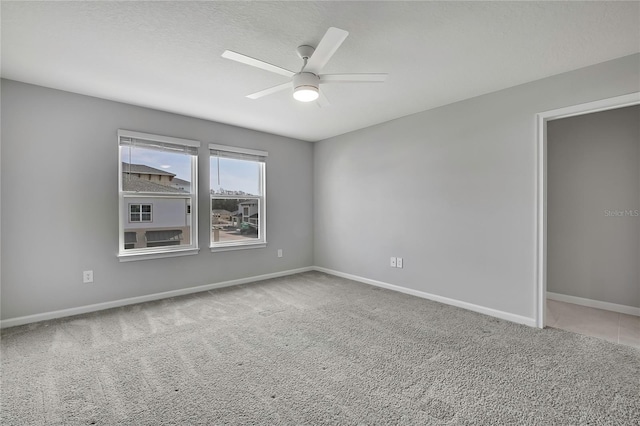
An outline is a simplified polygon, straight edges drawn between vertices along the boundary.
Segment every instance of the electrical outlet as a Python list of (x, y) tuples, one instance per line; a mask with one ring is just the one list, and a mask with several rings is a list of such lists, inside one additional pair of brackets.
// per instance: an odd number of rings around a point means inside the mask
[(92, 283), (94, 282), (93, 271), (91, 270), (87, 270), (89, 271), (83, 271), (83, 283)]
[(403, 258), (399, 257), (397, 257), (396, 262), (396, 267), (399, 268), (403, 268)]
[(278, 258), (282, 258), (283, 256), (283, 251), (282, 249), (278, 249), (277, 252), (277, 256)]
[(396, 267), (396, 259), (395, 257), (391, 257), (390, 260), (390, 266), (394, 268)]

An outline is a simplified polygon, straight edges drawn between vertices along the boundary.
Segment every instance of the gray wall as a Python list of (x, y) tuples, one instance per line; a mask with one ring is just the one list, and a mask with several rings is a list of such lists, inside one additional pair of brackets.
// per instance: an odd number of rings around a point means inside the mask
[[(631, 56), (438, 108), (313, 144), (221, 124), (10, 81), (2, 80), (2, 142), (1, 163), (2, 221), (2, 319), (51, 311), (315, 265), (532, 318), (535, 304), (535, 113), (638, 91), (640, 91), (640, 54)], [(201, 140), (200, 181), (206, 183), (209, 177), (205, 143), (211, 142), (268, 150), (268, 248), (211, 254), (207, 247), (208, 204), (206, 191), (200, 191), (200, 255), (120, 264), (116, 258), (118, 233), (117, 184), (117, 143), (115, 131), (119, 128)], [(94, 269), (96, 282), (92, 285), (81, 284), (81, 270)], [(404, 257), (404, 270), (388, 267), (389, 256)], [(276, 258), (276, 249), (284, 248), (285, 258)]]
[[(309, 266), (313, 265), (312, 204), (312, 147), (309, 143), (216, 123), (11, 81), (3, 80), (1, 89), (2, 131), (1, 179), (2, 205), (2, 249), (1, 270), (3, 319), (40, 313)], [(208, 199), (206, 190), (199, 193), (199, 235), (201, 251), (198, 255), (165, 259), (120, 263), (116, 257), (118, 245), (117, 128), (199, 140), (204, 143), (200, 151), (199, 176), (202, 187), (207, 188), (209, 179), (208, 142), (267, 150), (267, 192), (268, 248), (211, 254), (208, 248)], [(95, 284), (82, 284), (82, 270), (94, 269)], [(278, 248), (284, 249), (284, 258), (277, 258)]]
[(548, 122), (548, 198), (547, 281), (548, 291), (562, 294), (618, 304), (640, 307), (640, 216), (640, 165), (640, 105), (552, 121)]
[[(549, 110), (640, 91), (640, 55), (633, 55), (423, 112), (326, 140), (314, 145), (314, 187), (315, 265), (530, 318), (534, 318), (535, 288), (536, 113)], [(389, 268), (389, 256), (404, 257), (404, 269)]]

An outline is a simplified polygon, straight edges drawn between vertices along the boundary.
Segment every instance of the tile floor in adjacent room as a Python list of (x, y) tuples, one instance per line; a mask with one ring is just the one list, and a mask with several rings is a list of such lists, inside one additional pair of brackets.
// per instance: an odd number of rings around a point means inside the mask
[(600, 338), (613, 342), (640, 348), (640, 317), (568, 303), (547, 299), (547, 305), (546, 326)]

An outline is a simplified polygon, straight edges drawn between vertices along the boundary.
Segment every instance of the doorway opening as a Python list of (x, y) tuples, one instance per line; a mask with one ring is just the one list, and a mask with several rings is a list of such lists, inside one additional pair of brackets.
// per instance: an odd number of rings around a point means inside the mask
[[(540, 328), (554, 325), (558, 320), (557, 316), (564, 313), (575, 316), (584, 314), (599, 315), (596, 311), (586, 312), (595, 308), (603, 308), (602, 313), (610, 316), (631, 314), (638, 315), (638, 309), (632, 308), (627, 312), (615, 303), (600, 302), (594, 306), (587, 298), (573, 297), (565, 297), (561, 294), (548, 293), (548, 285), (549, 261), (547, 257), (549, 246), (549, 225), (548, 221), (549, 195), (548, 181), (549, 163), (549, 148), (547, 140), (549, 122), (556, 120), (633, 106), (640, 105), (640, 92), (588, 103), (544, 112), (537, 114), (538, 145), (537, 150), (537, 240), (536, 261), (537, 265), (536, 290), (536, 325)], [(547, 299), (549, 295), (551, 300), (547, 307)], [(557, 267), (557, 261), (552, 267)], [(559, 123), (555, 121), (554, 126)]]

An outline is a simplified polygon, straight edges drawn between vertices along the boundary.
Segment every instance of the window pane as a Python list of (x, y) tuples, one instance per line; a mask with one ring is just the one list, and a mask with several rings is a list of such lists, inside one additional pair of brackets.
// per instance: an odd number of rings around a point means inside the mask
[(130, 207), (130, 209), (131, 213), (135, 213), (140, 212), (140, 205), (135, 204), (131, 204)]
[(248, 241), (254, 241), (258, 239), (259, 235), (259, 215), (260, 207), (259, 200), (253, 199), (220, 199), (212, 198), (212, 224), (211, 239), (212, 243), (224, 243)]
[(224, 158), (219, 158), (215, 156), (210, 156), (210, 186), (212, 194), (237, 195), (261, 195), (260, 191), (260, 163), (252, 161)]
[(130, 213), (131, 221), (124, 220), (124, 233), (126, 249), (171, 246), (187, 246), (191, 244), (191, 225), (192, 215), (187, 213), (187, 207), (192, 201), (187, 198), (179, 198), (127, 197), (125, 202), (141, 207), (143, 213)]
[(128, 192), (187, 193), (191, 193), (191, 156), (185, 153), (163, 151), (133, 146), (121, 146), (122, 170), (122, 190)]

